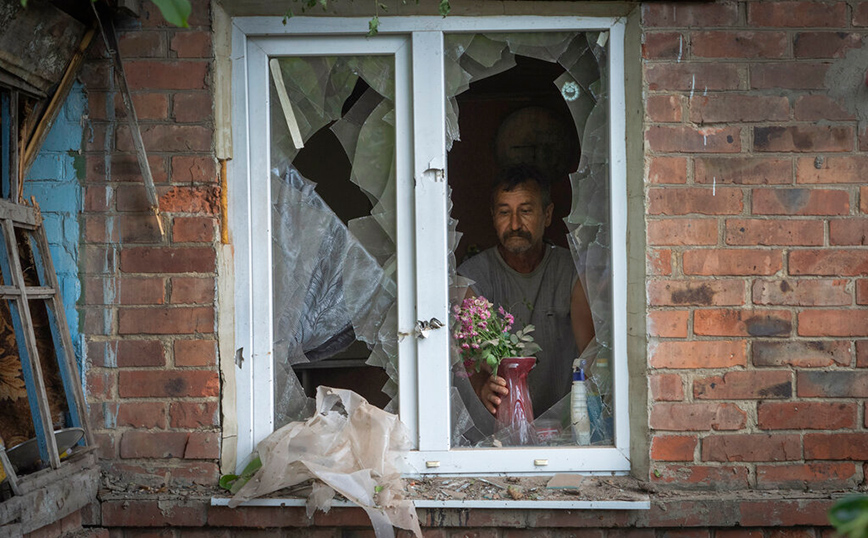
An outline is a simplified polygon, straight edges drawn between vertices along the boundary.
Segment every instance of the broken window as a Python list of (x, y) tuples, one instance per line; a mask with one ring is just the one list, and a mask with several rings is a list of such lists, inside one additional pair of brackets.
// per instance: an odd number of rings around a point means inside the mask
[[(499, 472), (623, 471), (629, 469), (626, 404), (625, 215), (615, 209), (624, 202), (623, 22), (610, 19), (545, 18), (536, 32), (516, 32), (524, 19), (395, 18), (394, 34), (368, 39), (356, 34), (357, 19), (305, 20), (305, 32), (324, 36), (291, 37), (293, 18), (286, 29), (258, 20), (236, 19), (239, 55), (233, 66), (236, 79), (233, 135), (238, 146), (249, 148), (233, 158), (230, 196), (236, 279), (236, 397), (239, 422), (237, 468), (243, 468), (258, 442), (286, 422), (306, 419), (313, 410), (311, 397), (317, 384), (350, 388), (402, 418), (415, 442), (407, 461), (414, 473)], [(596, 337), (583, 354), (592, 383), (592, 445), (578, 448), (568, 435), (569, 398), (555, 391), (551, 407), (537, 417), (537, 429), (553, 432), (530, 447), (499, 450), (489, 417), (460, 373), (460, 358), (452, 349), (449, 327), (450, 308), (471, 283), (456, 274), (457, 265), (475, 251), (494, 245), (488, 199), (491, 181), (498, 168), (514, 162), (531, 162), (555, 178), (557, 222), (546, 236), (563, 249), (586, 293)]]

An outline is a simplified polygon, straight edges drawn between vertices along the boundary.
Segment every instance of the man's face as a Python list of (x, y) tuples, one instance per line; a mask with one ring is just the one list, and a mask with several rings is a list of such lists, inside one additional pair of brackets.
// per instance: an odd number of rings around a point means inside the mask
[(508, 191), (501, 189), (496, 192), (492, 209), (493, 222), (500, 244), (508, 251), (514, 254), (524, 253), (541, 244), (545, 228), (551, 224), (553, 204), (543, 208), (542, 195), (538, 186), (532, 182), (525, 182)]

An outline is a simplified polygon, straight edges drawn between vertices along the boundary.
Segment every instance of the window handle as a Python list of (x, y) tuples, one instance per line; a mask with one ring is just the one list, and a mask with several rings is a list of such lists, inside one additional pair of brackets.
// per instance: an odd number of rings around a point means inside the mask
[(418, 320), (415, 327), (415, 333), (416, 337), (421, 338), (427, 338), (429, 332), (440, 328), (445, 325), (436, 318), (432, 317), (429, 321), (422, 320)]

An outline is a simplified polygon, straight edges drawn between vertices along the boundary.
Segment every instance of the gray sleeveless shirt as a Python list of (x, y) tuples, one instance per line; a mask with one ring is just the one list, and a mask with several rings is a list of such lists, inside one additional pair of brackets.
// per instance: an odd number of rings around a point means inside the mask
[(545, 245), (544, 256), (539, 266), (531, 273), (519, 273), (507, 265), (495, 246), (465, 261), (457, 270), (459, 274), (476, 281), (471, 287), (476, 294), (485, 297), (497, 306), (501, 306), (515, 317), (515, 329), (529, 324), (535, 325), (534, 340), (542, 349), (537, 353), (538, 363), (528, 376), (529, 387), (535, 417), (539, 416), (569, 392), (571, 384), (572, 362), (578, 353), (572, 329), (570, 313), (571, 292), (578, 277), (571, 254), (567, 249), (551, 245)]

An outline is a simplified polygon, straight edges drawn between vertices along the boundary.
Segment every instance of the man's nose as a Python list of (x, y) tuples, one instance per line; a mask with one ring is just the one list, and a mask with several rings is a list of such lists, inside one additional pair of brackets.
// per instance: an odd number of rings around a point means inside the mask
[(522, 226), (522, 222), (520, 216), (518, 212), (514, 212), (511, 214), (510, 223), (511, 229), (515, 230), (519, 230)]

